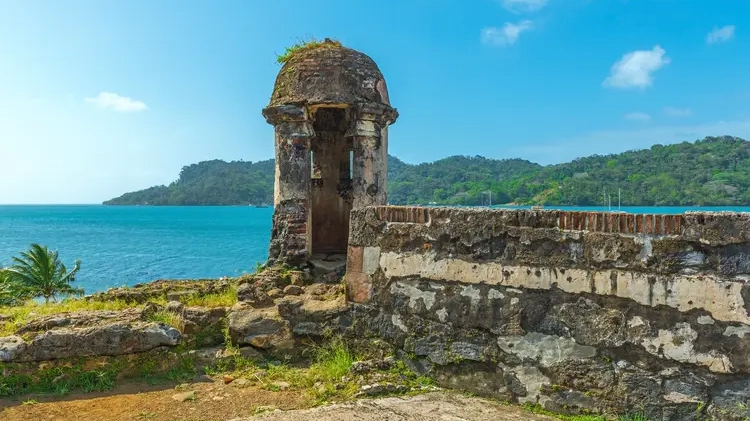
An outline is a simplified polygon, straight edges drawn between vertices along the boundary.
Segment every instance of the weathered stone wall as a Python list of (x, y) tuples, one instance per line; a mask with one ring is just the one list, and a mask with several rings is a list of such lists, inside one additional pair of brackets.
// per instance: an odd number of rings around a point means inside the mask
[(347, 295), (353, 304), (356, 328), (382, 336), (401, 348), (402, 357), (418, 370), (435, 376), (441, 383), (518, 402), (532, 402), (555, 411), (620, 413), (638, 410), (657, 420), (691, 420), (708, 415), (719, 420), (743, 420), (750, 416), (750, 268), (750, 215), (731, 213), (691, 213), (671, 216), (549, 211), (517, 211), (446, 208), (372, 207), (352, 210), (347, 269)]

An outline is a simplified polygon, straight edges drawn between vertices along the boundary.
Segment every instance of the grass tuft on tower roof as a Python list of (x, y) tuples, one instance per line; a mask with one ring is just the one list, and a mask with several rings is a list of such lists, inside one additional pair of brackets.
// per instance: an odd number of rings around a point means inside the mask
[(308, 39), (299, 41), (293, 45), (286, 48), (284, 53), (277, 56), (277, 63), (281, 65), (286, 63), (296, 54), (303, 51), (320, 48), (341, 48), (342, 44), (337, 40), (326, 38), (321, 42), (313, 37)]

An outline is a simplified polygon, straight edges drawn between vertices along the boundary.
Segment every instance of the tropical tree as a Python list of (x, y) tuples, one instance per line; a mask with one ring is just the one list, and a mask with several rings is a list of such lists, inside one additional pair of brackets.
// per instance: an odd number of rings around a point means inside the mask
[(75, 288), (71, 284), (80, 268), (80, 260), (76, 260), (72, 269), (68, 270), (60, 260), (57, 251), (51, 251), (46, 247), (35, 243), (31, 245), (29, 250), (21, 253), (21, 257), (13, 257), (13, 265), (5, 269), (12, 282), (17, 284), (20, 290), (20, 294), (29, 298), (43, 297), (46, 304), (51, 299), (56, 300), (56, 295), (81, 295), (85, 292), (80, 288)]
[(14, 305), (23, 299), (22, 295), (17, 287), (16, 283), (12, 281), (7, 270), (4, 268), (0, 268), (0, 306), (9, 306)]

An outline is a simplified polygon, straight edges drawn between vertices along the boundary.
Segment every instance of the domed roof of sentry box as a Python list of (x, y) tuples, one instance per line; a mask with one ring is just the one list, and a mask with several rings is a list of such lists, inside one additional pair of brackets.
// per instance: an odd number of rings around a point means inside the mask
[(322, 42), (311, 42), (300, 46), (289, 53), (277, 77), (269, 106), (273, 107), (288, 104), (305, 104), (309, 105), (328, 104), (347, 104), (376, 103), (391, 106), (384, 78), (375, 62), (368, 56), (358, 51), (344, 47), (338, 42), (327, 39)]

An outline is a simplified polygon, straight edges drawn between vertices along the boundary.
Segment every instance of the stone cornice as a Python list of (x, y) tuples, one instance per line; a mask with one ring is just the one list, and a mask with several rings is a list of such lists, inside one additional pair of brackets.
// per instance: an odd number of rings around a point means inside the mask
[(266, 107), (261, 112), (268, 123), (275, 126), (284, 122), (302, 122), (308, 120), (308, 115), (306, 107), (304, 105), (296, 104), (287, 104), (283, 105)]

